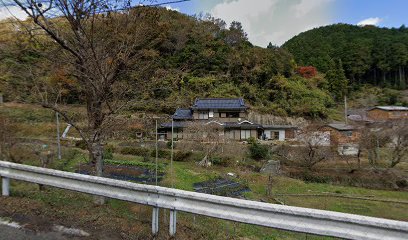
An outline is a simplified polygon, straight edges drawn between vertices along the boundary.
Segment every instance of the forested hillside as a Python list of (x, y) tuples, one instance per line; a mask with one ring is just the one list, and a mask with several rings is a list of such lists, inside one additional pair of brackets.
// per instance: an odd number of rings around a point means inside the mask
[(408, 81), (408, 29), (404, 25), (396, 29), (379, 28), (374, 26), (358, 26), (342, 24), (337, 24), (318, 28), (302, 33), (286, 42), (282, 47), (292, 53), (298, 64), (315, 66), (319, 71), (326, 73), (330, 72), (334, 69), (337, 69), (336, 65), (341, 65), (348, 79), (350, 84), (359, 84), (368, 83), (373, 85), (398, 89), (406, 89)]
[[(332, 98), (327, 89), (323, 88), (325, 80), (320, 74), (307, 79), (295, 74), (296, 65), (291, 54), (282, 48), (262, 48), (253, 46), (248, 40), (245, 32), (240, 23), (234, 22), (228, 27), (222, 20), (202, 16), (190, 17), (171, 10), (161, 9), (158, 14), (159, 22), (152, 31), (158, 31), (148, 46), (136, 46), (137, 50), (143, 49), (142, 53), (123, 76), (126, 88), (133, 89), (126, 97), (131, 98), (133, 109), (141, 109), (151, 111), (171, 112), (177, 107), (188, 107), (196, 97), (243, 97), (257, 110), (282, 115), (293, 115), (326, 118), (333, 103)], [(75, 76), (63, 62), (64, 56), (61, 50), (41, 35), (41, 31), (34, 29), (30, 33), (7, 20), (0, 24), (0, 80), (0, 90), (7, 101), (27, 101), (36, 102), (43, 91), (58, 88), (61, 95), (61, 101), (68, 103), (82, 103), (78, 97)], [(143, 86), (134, 83), (143, 78)]]
[[(129, 90), (122, 97), (132, 103), (129, 110), (141, 110), (171, 113), (177, 107), (189, 107), (196, 97), (244, 97), (255, 111), (283, 116), (299, 116), (315, 118), (327, 118), (333, 111), (336, 101), (341, 101), (350, 86), (366, 83), (397, 88), (405, 88), (408, 74), (408, 30), (404, 28), (398, 29), (381, 29), (373, 27), (360, 27), (345, 25), (337, 25), (319, 28), (299, 35), (286, 43), (282, 48), (271, 45), (266, 48), (254, 47), (248, 40), (245, 32), (240, 23), (234, 22), (228, 27), (224, 21), (206, 16), (187, 16), (177, 12), (164, 9), (158, 9), (154, 15), (156, 19), (138, 23), (144, 25), (145, 33), (135, 32), (135, 38), (149, 38), (149, 44), (134, 46), (134, 59), (121, 69), (122, 87)], [(22, 27), (8, 19), (0, 23), (0, 91), (6, 101), (39, 102), (52, 95), (57, 95), (60, 102), (72, 104), (84, 104), (75, 75), (72, 69), (72, 63), (68, 64), (64, 52), (40, 30), (33, 25)], [(108, 37), (111, 44), (121, 44), (121, 32), (115, 29), (116, 33)], [(154, 11), (147, 8), (139, 8), (131, 14), (141, 14), (145, 11)], [(312, 66), (317, 68), (318, 72), (311, 68), (301, 66)], [(132, 31), (132, 29), (123, 29), (120, 31)]]

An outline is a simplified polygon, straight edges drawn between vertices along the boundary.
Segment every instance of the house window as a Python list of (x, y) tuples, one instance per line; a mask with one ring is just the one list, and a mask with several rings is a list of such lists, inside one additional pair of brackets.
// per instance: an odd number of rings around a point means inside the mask
[(346, 136), (351, 137), (352, 135), (352, 131), (345, 131), (344, 134)]
[(199, 114), (198, 118), (201, 119), (208, 119), (209, 117), (209, 113), (207, 112), (199, 112)]
[(226, 115), (227, 118), (239, 118), (239, 112), (227, 112)]
[(271, 140), (279, 140), (279, 131), (271, 131), (271, 132), (270, 136)]
[(249, 130), (241, 130), (241, 139), (247, 139), (251, 137), (251, 131)]

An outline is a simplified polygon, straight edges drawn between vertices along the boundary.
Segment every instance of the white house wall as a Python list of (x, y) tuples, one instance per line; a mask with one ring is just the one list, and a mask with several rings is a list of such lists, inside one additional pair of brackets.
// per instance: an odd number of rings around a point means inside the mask
[(279, 130), (279, 141), (285, 141), (285, 130)]

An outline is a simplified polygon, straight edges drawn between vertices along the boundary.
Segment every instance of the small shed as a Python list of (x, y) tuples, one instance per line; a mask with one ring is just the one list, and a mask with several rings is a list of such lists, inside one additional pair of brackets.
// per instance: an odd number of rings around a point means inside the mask
[(329, 131), (330, 133), (330, 140), (332, 145), (340, 145), (344, 144), (357, 143), (360, 139), (361, 135), (357, 128), (351, 125), (346, 124), (342, 123), (330, 123), (332, 124), (327, 124), (324, 128), (325, 131)]
[(408, 119), (408, 107), (396, 106), (377, 106), (368, 110), (367, 113), (368, 118), (375, 121), (386, 121), (391, 120)]

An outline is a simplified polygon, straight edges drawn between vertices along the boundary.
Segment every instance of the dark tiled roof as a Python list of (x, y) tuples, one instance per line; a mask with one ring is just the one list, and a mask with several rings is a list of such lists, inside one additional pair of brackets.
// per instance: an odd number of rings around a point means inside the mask
[(204, 99), (196, 99), (194, 105), (191, 107), (194, 109), (232, 109), (235, 110), (244, 109), (248, 108), (246, 107), (243, 99), (241, 98), (208, 98)]
[(354, 126), (343, 124), (345, 123), (334, 123), (326, 125), (337, 130), (342, 131), (348, 131), (356, 129), (354, 127)]
[(193, 118), (193, 114), (191, 109), (186, 109), (178, 108), (174, 114), (173, 117), (173, 119), (177, 120), (186, 119), (191, 119)]

